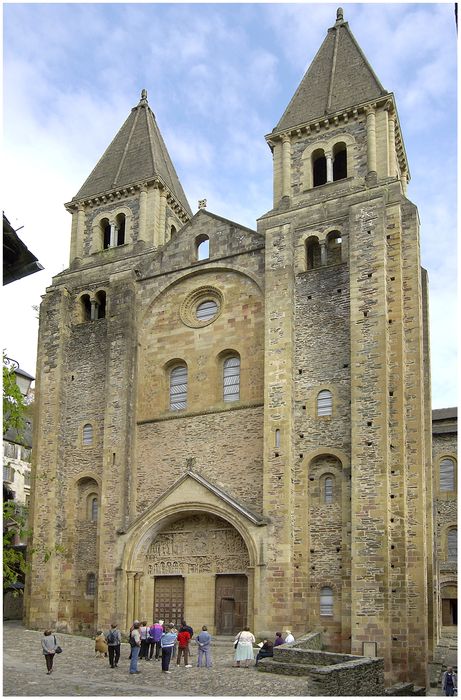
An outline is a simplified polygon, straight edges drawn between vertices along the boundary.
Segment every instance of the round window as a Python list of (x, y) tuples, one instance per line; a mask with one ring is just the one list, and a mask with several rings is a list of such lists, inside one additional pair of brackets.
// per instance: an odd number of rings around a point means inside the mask
[(216, 302), (211, 300), (209, 300), (199, 304), (196, 310), (196, 316), (197, 320), (202, 321), (206, 321), (211, 319), (217, 314), (218, 310), (218, 306)]

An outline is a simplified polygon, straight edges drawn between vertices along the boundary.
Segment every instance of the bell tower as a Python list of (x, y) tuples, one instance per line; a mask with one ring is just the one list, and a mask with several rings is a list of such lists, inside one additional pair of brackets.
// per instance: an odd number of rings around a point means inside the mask
[[(432, 539), (430, 437), (430, 395), (427, 346), (427, 278), (420, 265), (418, 212), (406, 195), (410, 176), (394, 95), (384, 89), (354, 38), (340, 8), (337, 17), (278, 124), (266, 138), (273, 154), (273, 209), (258, 220), (258, 231), (266, 236), (265, 440), (264, 483), (265, 515), (277, 522), (266, 568), (268, 605), (273, 611), (273, 628), (283, 625), (282, 618), (306, 620), (309, 630), (323, 630), (328, 650), (384, 657), (388, 681), (412, 680), (425, 686), (432, 621)], [(285, 593), (287, 609), (278, 613), (280, 599)]]
[(66, 204), (66, 208), (72, 215), (70, 266), (77, 266), (90, 260), (102, 262), (117, 260), (124, 256), (162, 245), (191, 218), (192, 213), (147, 99), (147, 91), (142, 89), (141, 98), (72, 201)]

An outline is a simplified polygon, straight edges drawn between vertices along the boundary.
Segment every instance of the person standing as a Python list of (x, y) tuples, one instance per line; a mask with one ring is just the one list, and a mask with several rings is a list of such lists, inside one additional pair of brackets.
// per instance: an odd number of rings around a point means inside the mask
[(457, 677), (453, 670), (452, 666), (448, 666), (442, 677), (442, 688), (445, 696), (454, 696), (457, 691)]
[(240, 667), (240, 661), (244, 662), (244, 666), (248, 668), (249, 661), (254, 659), (253, 646), (255, 642), (255, 638), (248, 627), (244, 627), (242, 631), (237, 635), (234, 641), (235, 653), (234, 657), (235, 663), (235, 667)]
[(118, 662), (120, 658), (121, 642), (121, 633), (117, 628), (117, 624), (111, 624), (111, 630), (107, 633), (106, 638), (107, 644), (108, 646), (109, 664), (112, 669), (118, 666)]
[(137, 666), (141, 643), (141, 639), (139, 630), (140, 626), (140, 622), (136, 620), (133, 624), (133, 629), (131, 630), (129, 639), (131, 648), (130, 663), (129, 674), (135, 674), (139, 673)]
[(158, 660), (160, 653), (161, 648), (160, 641), (162, 634), (164, 633), (163, 620), (158, 620), (158, 622), (153, 624), (150, 628), (149, 632), (150, 650), (150, 654), (149, 658), (151, 659), (153, 655), (155, 647), (155, 660)]
[(212, 666), (211, 657), (211, 636), (207, 630), (207, 626), (204, 625), (201, 631), (196, 639), (198, 646), (198, 658), (197, 667), (202, 667), (202, 662), (204, 656), (205, 658), (205, 663), (208, 668)]
[(44, 631), (44, 635), (41, 641), (42, 650), (45, 657), (46, 664), (47, 670), (47, 675), (50, 675), (52, 673), (54, 657), (58, 646), (56, 636), (52, 634), (51, 630), (48, 629)]
[(183, 627), (182, 626), (177, 636), (178, 644), (177, 665), (180, 665), (181, 656), (185, 656), (184, 657), (185, 668), (190, 668), (191, 666), (189, 663), (189, 643), (191, 636), (188, 630)]
[(138, 658), (148, 660), (148, 651), (149, 645), (148, 636), (149, 628), (147, 625), (147, 621), (142, 621), (139, 630), (140, 632), (141, 644), (139, 656)]
[(162, 673), (171, 673), (169, 666), (174, 647), (177, 639), (177, 634), (173, 630), (173, 625), (166, 625), (166, 632), (162, 636), (160, 641), (161, 645), (162, 653)]

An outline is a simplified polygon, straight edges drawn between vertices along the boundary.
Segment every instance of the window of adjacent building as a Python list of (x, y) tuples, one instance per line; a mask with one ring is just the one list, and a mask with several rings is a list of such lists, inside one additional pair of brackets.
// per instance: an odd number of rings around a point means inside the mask
[(196, 258), (198, 261), (208, 259), (209, 257), (209, 240), (208, 236), (204, 235), (196, 238)]
[(457, 562), (457, 528), (450, 528), (447, 533), (447, 558), (449, 562)]
[(450, 458), (446, 458), (441, 461), (440, 466), (440, 491), (454, 491), (455, 487), (455, 464), (453, 459)]
[(13, 482), (14, 480), (14, 474), (15, 472), (13, 468), (9, 465), (4, 465), (3, 468), (3, 480)]
[(87, 446), (92, 444), (93, 442), (93, 427), (92, 425), (88, 423), (83, 426), (83, 445)]
[(240, 358), (237, 356), (233, 356), (225, 359), (223, 366), (223, 398), (225, 402), (238, 401), (240, 397)]
[(26, 486), (30, 486), (31, 480), (31, 476), (29, 471), (25, 471), (24, 474), (24, 485)]
[(347, 149), (345, 143), (339, 143), (334, 146), (333, 151), (333, 180), (336, 181), (342, 179), (347, 178)]
[(332, 408), (333, 400), (332, 393), (328, 390), (324, 390), (318, 393), (317, 400), (317, 416), (328, 416), (332, 415)]
[(209, 300), (199, 304), (196, 310), (196, 318), (200, 321), (204, 321), (212, 319), (218, 312), (218, 306), (216, 302), (211, 300)]
[(90, 573), (87, 575), (86, 586), (86, 594), (90, 596), (94, 596), (95, 595), (96, 587), (96, 577), (94, 573)]
[(29, 462), (30, 462), (31, 458), (31, 448), (21, 447), (21, 457), (22, 461)]
[(318, 149), (313, 152), (312, 157), (313, 179), (313, 185), (314, 187), (325, 184), (327, 181), (327, 172), (326, 159), (324, 151), (320, 149)]
[(327, 476), (324, 480), (324, 503), (333, 503), (334, 484), (334, 480), (332, 476)]
[(333, 616), (333, 602), (334, 604), (333, 595), (333, 590), (329, 587), (323, 587), (320, 592), (320, 616)]
[(179, 366), (173, 368), (170, 373), (170, 410), (184, 410), (187, 406), (187, 385), (188, 379), (187, 368), (185, 365)]
[(4, 456), (10, 458), (14, 459), (16, 456), (16, 447), (14, 443), (7, 442), (3, 442), (3, 450)]

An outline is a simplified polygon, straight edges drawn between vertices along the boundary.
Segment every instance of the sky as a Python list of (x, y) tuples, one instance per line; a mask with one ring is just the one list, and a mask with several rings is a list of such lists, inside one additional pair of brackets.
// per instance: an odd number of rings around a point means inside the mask
[[(138, 100), (144, 88), (193, 212), (197, 211), (199, 199), (206, 198), (209, 211), (255, 229), (256, 219), (272, 207), (272, 156), (264, 138), (277, 123), (336, 17), (337, 3), (259, 4), (59, 3), (3, 3), (3, 210), (22, 239), (46, 269), (3, 288), (3, 347), (27, 372), (35, 373), (38, 324), (36, 307), (55, 275), (68, 267), (71, 217), (62, 206), (73, 198)], [(395, 94), (411, 175), (407, 196), (418, 206), (421, 224), (421, 262), (429, 272), (433, 408), (457, 406), (456, 308), (457, 170), (456, 123), (456, 32), (453, 3), (342, 3), (350, 28), (384, 87)]]

